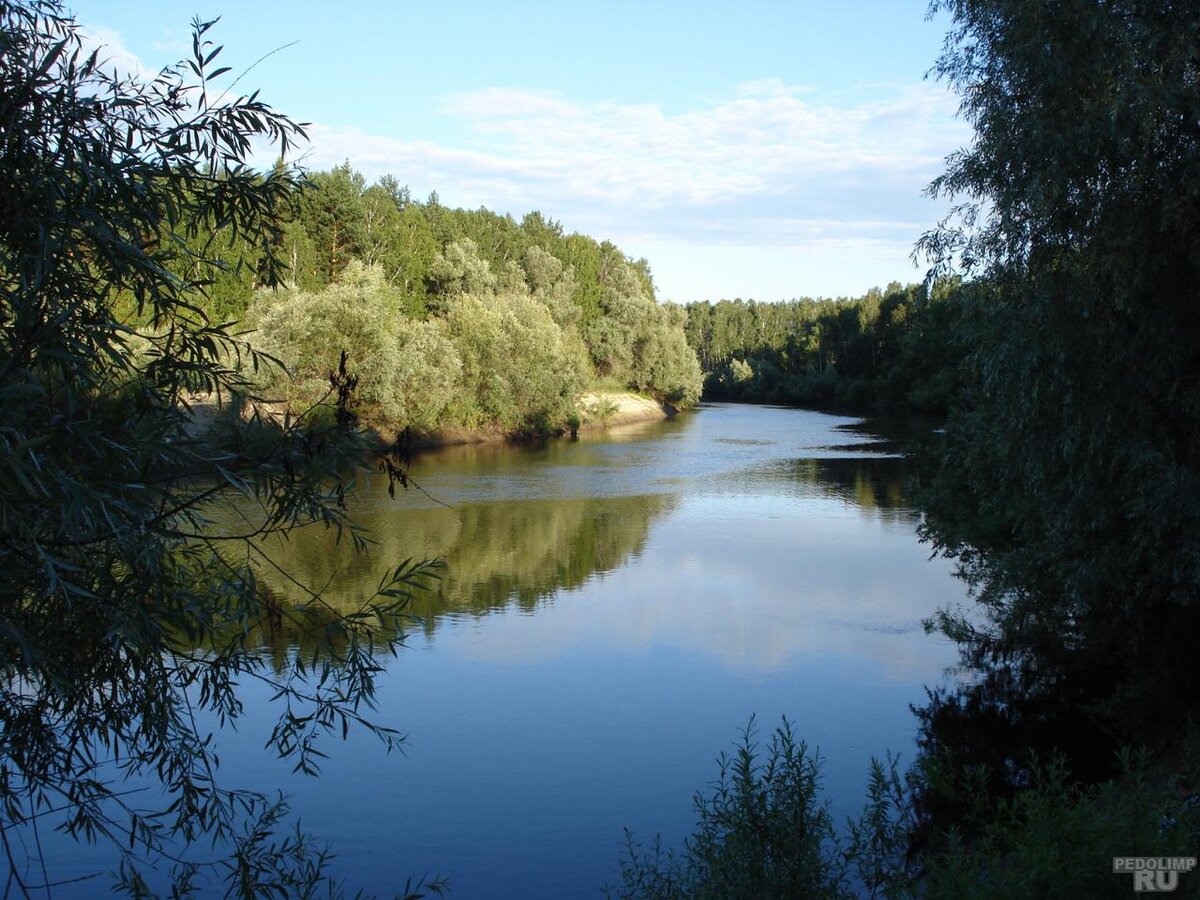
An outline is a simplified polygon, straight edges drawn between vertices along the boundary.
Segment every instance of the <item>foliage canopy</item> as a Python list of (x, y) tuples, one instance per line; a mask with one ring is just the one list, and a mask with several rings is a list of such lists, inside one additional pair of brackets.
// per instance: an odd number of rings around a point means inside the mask
[(694, 353), (684, 338), (682, 311), (656, 302), (647, 262), (630, 259), (612, 244), (578, 234), (564, 236), (561, 225), (534, 212), (519, 221), (487, 210), (449, 209), (433, 197), (421, 204), (388, 176), (371, 185), (347, 164), (310, 176), (304, 197), (287, 216), (276, 249), (291, 267), (286, 292), (246, 290), (240, 308), (259, 331), (250, 339), (300, 376), (301, 386), (278, 384), (294, 400), (305, 393), (302, 383), (326, 371), (337, 346), (328, 342), (332, 333), (369, 333), (365, 346), (374, 363), (365, 367), (356, 400), (364, 419), (388, 431), (408, 427), (423, 433), (445, 428), (486, 428), (510, 434), (552, 433), (587, 414), (575, 401), (585, 385), (600, 378), (610, 385), (645, 392), (679, 408), (698, 402), (703, 379)]
[(971, 339), (961, 406), (948, 427), (942, 468), (931, 492), (928, 537), (958, 560), (979, 594), (986, 622), (944, 617), (942, 625), (966, 643), (970, 662), (997, 664), (974, 700), (991, 691), (1001, 717), (1028, 720), (1032, 732), (1067, 713), (1088, 722), (1085, 733), (1119, 741), (1171, 734), (1200, 695), (1195, 639), (1200, 625), (1200, 427), (1200, 132), (1200, 14), (1195, 5), (1176, 2), (951, 0), (935, 4), (955, 20), (936, 70), (960, 94), (963, 114), (976, 130), (975, 143), (955, 155), (930, 191), (959, 199), (955, 214), (919, 245), (939, 268), (959, 261), (981, 279), (978, 296), (964, 322)]
[[(304, 131), (254, 95), (236, 95), (208, 37), (213, 22), (194, 22), (192, 58), (149, 79), (118, 73), (83, 45), (75, 24), (55, 2), (0, 3), (0, 533), (0, 838), (17, 892), (48, 891), (55, 878), (37, 858), (40, 828), (62, 828), (78, 838), (110, 840), (121, 856), (119, 879), (130, 891), (145, 890), (148, 869), (163, 865), (182, 894), (221, 882), (230, 895), (304, 891), (324, 877), (326, 851), (286, 828), (282, 805), (260, 795), (222, 787), (206, 722), (227, 723), (242, 712), (233, 688), (238, 678), (261, 678), (274, 687), (281, 713), (271, 744), (303, 770), (315, 770), (317, 736), (361, 721), (390, 742), (396, 735), (363, 719), (372, 697), (374, 620), (391, 615), (421, 568), (403, 565), (383, 580), (384, 604), (338, 615), (316, 597), (282, 609), (259, 587), (254, 567), (271, 565), (257, 538), (312, 522), (361, 543), (344, 510), (347, 474), (362, 448), (361, 439), (337, 423), (322, 428), (307, 418), (275, 424), (229, 414), (217, 442), (196, 415), (195, 396), (212, 393), (233, 409), (253, 392), (243, 373), (270, 362), (204, 313), (206, 288), (229, 266), (229, 246), (258, 247), (256, 278), (277, 282), (279, 218), (297, 188), (297, 174), (284, 165), (263, 174), (246, 165), (252, 142), (267, 141), (284, 157)], [(309, 634), (313, 651), (273, 668), (246, 636), (262, 620)], [(162, 805), (143, 808), (121, 789), (127, 779), (158, 785)], [(230, 851), (224, 862), (202, 864), (188, 849), (204, 835)], [(222, 506), (236, 507), (238, 526), (213, 528), (213, 514)]]

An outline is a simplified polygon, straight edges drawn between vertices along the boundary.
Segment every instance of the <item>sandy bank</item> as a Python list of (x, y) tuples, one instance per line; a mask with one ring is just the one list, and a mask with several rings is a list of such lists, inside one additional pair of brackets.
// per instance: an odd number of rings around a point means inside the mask
[[(597, 391), (583, 393), (578, 400), (580, 419), (578, 431), (595, 431), (609, 427), (664, 419), (674, 414), (675, 409), (652, 399), (630, 392), (616, 392)], [(472, 429), (448, 427), (431, 433), (411, 436), (411, 446), (425, 447), (472, 443), (490, 443), (508, 440), (511, 436), (496, 428)]]
[[(579, 421), (577, 430), (581, 432), (601, 430), (611, 426), (619, 426), (665, 419), (676, 412), (674, 408), (647, 397), (630, 392), (591, 391), (583, 394), (578, 398)], [(411, 435), (410, 445), (414, 447), (428, 447), (461, 444), (494, 443), (509, 440), (512, 436), (501, 429), (493, 427), (471, 429), (449, 426), (430, 433)], [(212, 396), (196, 395), (188, 398), (192, 413), (193, 421), (189, 431), (195, 436), (211, 434), (220, 414), (220, 407)], [(287, 407), (286, 403), (259, 403), (257, 409), (273, 418), (282, 418)], [(397, 436), (394, 430), (379, 428), (377, 432), (382, 445), (390, 446)]]
[(580, 428), (601, 428), (613, 425), (620, 425), (664, 419), (674, 414), (675, 409), (650, 398), (627, 392), (589, 392), (579, 396), (579, 406), (584, 418)]

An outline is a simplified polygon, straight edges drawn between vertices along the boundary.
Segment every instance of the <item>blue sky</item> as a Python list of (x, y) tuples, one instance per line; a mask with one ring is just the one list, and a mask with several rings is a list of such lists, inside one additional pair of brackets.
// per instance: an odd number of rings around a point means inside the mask
[(107, 45), (114, 61), (154, 71), (189, 52), (191, 14), (222, 19), (211, 35), (226, 48), (221, 59), (240, 73), (265, 56), (239, 83), (311, 128), (303, 165), (322, 170), (347, 159), (370, 179), (390, 173), (420, 198), (436, 189), (444, 204), (522, 214), (534, 209), (649, 261), (663, 300), (857, 295), (893, 280), (915, 281), (924, 273), (908, 260), (913, 242), (945, 212), (945, 204), (921, 197), (924, 186), (942, 170), (944, 157), (970, 141), (970, 130), (954, 116), (957, 103), (942, 84), (924, 77), (937, 55), (947, 23), (942, 17), (926, 22), (924, 0), (875, 0), (715, 3), (437, 2), (218, 2), (170, 11), (161, 2), (82, 0), (69, 6), (90, 35)]

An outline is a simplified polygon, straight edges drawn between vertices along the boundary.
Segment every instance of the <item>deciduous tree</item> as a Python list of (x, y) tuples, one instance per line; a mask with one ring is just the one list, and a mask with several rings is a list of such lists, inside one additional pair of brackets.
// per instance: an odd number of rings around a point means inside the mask
[[(303, 769), (315, 768), (314, 741), (324, 732), (360, 721), (390, 742), (395, 733), (365, 721), (376, 663), (372, 620), (392, 613), (413, 572), (403, 567), (384, 581), (388, 609), (335, 614), (314, 595), (298, 606), (277, 609), (259, 588), (254, 566), (271, 565), (256, 537), (314, 522), (360, 541), (344, 510), (345, 472), (363, 445), (343, 427), (226, 418), (224, 440), (214, 442), (201, 425), (195, 398), (206, 394), (228, 404), (250, 399), (252, 387), (240, 370), (269, 363), (202, 313), (211, 267), (235, 264), (221, 255), (231, 240), (261, 249), (265, 279), (278, 281), (278, 214), (297, 186), (296, 174), (285, 166), (261, 173), (245, 165), (253, 141), (268, 140), (283, 157), (304, 132), (253, 94), (237, 96), (209, 38), (212, 22), (195, 22), (191, 58), (151, 79), (116, 74), (100, 55), (85, 53), (74, 21), (52, 0), (0, 4), (0, 566), (0, 839), (10, 870), (9, 889), (49, 894), (56, 875), (24, 858), (36, 830), (62, 827), (77, 838), (111, 840), (127, 890), (145, 892), (147, 868), (167, 863), (180, 891), (224, 880), (230, 894), (299, 893), (325, 874), (326, 855), (283, 822), (281, 807), (262, 794), (226, 789), (198, 709), (225, 723), (242, 712), (234, 684), (249, 677), (270, 682), (282, 703), (272, 745)], [(247, 635), (262, 620), (284, 624), (316, 640), (314, 656), (291, 656), (280, 671), (269, 666)], [(147, 779), (161, 788), (161, 806), (137, 804), (122, 792), (123, 778)], [(214, 509), (235, 499), (249, 526), (230, 529), (213, 526)], [(204, 863), (189, 848), (203, 837), (230, 851), (224, 862)]]
[(1200, 371), (1200, 55), (1200, 10), (1187, 2), (949, 0), (938, 4), (955, 22), (936, 70), (960, 94), (962, 113), (975, 128), (975, 143), (953, 156), (931, 191), (960, 201), (955, 216), (924, 238), (921, 248), (943, 267), (959, 260), (971, 275), (982, 276), (973, 310), (968, 403), (952, 422), (929, 534), (970, 575), (993, 627), (982, 630), (947, 622), (974, 649), (974, 658), (1012, 666), (1019, 684), (1075, 700), (1103, 730), (1143, 740), (1152, 726), (1160, 734), (1200, 697), (1195, 637), (1200, 631)]

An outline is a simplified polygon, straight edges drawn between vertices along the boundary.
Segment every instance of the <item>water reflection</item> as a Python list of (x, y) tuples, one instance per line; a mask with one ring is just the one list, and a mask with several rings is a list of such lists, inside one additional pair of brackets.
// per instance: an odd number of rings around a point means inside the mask
[[(433, 631), (441, 617), (459, 614), (482, 615), (510, 606), (529, 612), (559, 591), (577, 588), (599, 573), (610, 572), (641, 552), (653, 522), (671, 510), (679, 501), (668, 494), (589, 499), (523, 500), (423, 508), (381, 502), (366, 504), (356, 518), (371, 531), (375, 543), (367, 554), (331, 552), (327, 533), (311, 529), (272, 544), (272, 556), (292, 577), (309, 586), (327, 586), (322, 596), (342, 612), (358, 608), (376, 591), (382, 570), (402, 559), (444, 559), (440, 580), (415, 595), (410, 611), (423, 620), (426, 631)], [(261, 577), (278, 594), (300, 600), (295, 585), (267, 569)]]
[(913, 529), (920, 522), (920, 512), (913, 504), (909, 492), (909, 466), (903, 458), (890, 456), (853, 456), (779, 459), (735, 473), (717, 488), (728, 491), (839, 501), (845, 508), (869, 518), (876, 518)]
[(930, 689), (925, 702), (912, 708), (918, 719), (921, 756), (936, 776), (917, 786), (916, 797), (919, 827), (910, 839), (914, 850), (926, 849), (928, 842), (952, 830), (973, 837), (983, 823), (971, 815), (984, 802), (1011, 801), (1033, 782), (1035, 770), (1055, 758), (1083, 784), (1094, 784), (1120, 775), (1121, 738), (1096, 722), (1094, 697), (1112, 697), (1112, 686), (1094, 678), (1056, 673), (1056, 677), (1042, 677), (1028, 665), (994, 660), (965, 667), (974, 677), (967, 683)]
[(529, 629), (511, 621), (494, 623), (471, 640), (472, 656), (510, 662), (573, 653), (579, 648), (600, 645), (617, 652), (649, 656), (668, 651), (706, 658), (732, 675), (757, 679), (787, 673), (797, 665), (840, 665), (847, 661), (868, 660), (876, 676), (892, 680), (938, 680), (952, 656), (932, 651), (920, 622), (940, 604), (961, 595), (944, 565), (930, 563), (901, 512), (858, 507), (843, 485), (753, 477), (684, 496), (671, 514), (656, 524), (638, 565), (620, 568), (579, 596), (562, 596), (539, 612), (538, 627)]
[[(518, 664), (565, 655), (599, 644), (623, 653), (652, 654), (669, 648), (706, 657), (728, 670), (758, 679), (783, 673), (799, 661), (871, 659), (886, 680), (938, 681), (949, 659), (931, 651), (921, 623), (938, 605), (961, 594), (942, 565), (931, 564), (913, 534), (920, 517), (907, 492), (909, 469), (904, 458), (863, 452), (874, 445), (857, 432), (847, 456), (794, 457), (794, 450), (771, 438), (711, 440), (700, 474), (683, 474), (677, 458), (688, 455), (695, 435), (670, 425), (642, 432), (639, 444), (622, 448), (625, 473), (605, 480), (609, 488), (653, 483), (664, 492), (589, 498), (523, 499), (433, 505), (445, 497), (477, 496), (516, 483), (518, 494), (575, 489), (594, 475), (596, 460), (613, 460), (611, 445), (454, 448), (426, 469), (432, 495), (414, 493), (390, 502), (379, 483), (369, 490), (357, 515), (379, 540), (368, 556), (331, 553), (320, 532), (300, 534), (274, 548), (280, 566), (310, 585), (329, 585), (326, 594), (341, 611), (359, 607), (376, 587), (382, 567), (403, 557), (443, 558), (442, 582), (415, 596), (411, 609), (429, 637), (458, 620), (509, 611), (538, 614), (534, 627), (497, 617), (475, 635), (467, 652), (472, 659)], [(263, 579), (286, 596), (289, 584), (266, 571)]]
[[(785, 713), (826, 759), (825, 788), (838, 817), (858, 811), (870, 758), (913, 747), (915, 724), (908, 709), (955, 659), (953, 646), (924, 636), (920, 619), (963, 597), (962, 586), (915, 539), (918, 514), (906, 491), (908, 465), (848, 419), (795, 410), (718, 405), (692, 416), (537, 446), (453, 448), (416, 457), (411, 471), (420, 488), (389, 498), (382, 479), (367, 483), (352, 512), (378, 542), (366, 557), (332, 545), (327, 531), (302, 530), (269, 548), (282, 569), (347, 613), (376, 591), (382, 570), (410, 557), (444, 557), (447, 565), (435, 590), (418, 595), (412, 610), (423, 618), (403, 651), (379, 674), (376, 719), (407, 734), (406, 756), (387, 756), (369, 739), (327, 743), (323, 777), (303, 780), (261, 753), (272, 718), (266, 695), (249, 682), (238, 689), (248, 708), (239, 729), (219, 736), (225, 769), (233, 782), (287, 790), (303, 820), (337, 848), (337, 868), (357, 886), (390, 897), (397, 873), (439, 872), (451, 876), (455, 897), (583, 897), (612, 882), (623, 826), (677, 843), (693, 828), (692, 793), (712, 776), (711, 759), (753, 712), (765, 724)], [(288, 614), (264, 618), (258, 637), (280, 658), (304, 643)], [(284, 611), (305, 598), (295, 585), (265, 566), (260, 575), (275, 608)]]
[[(271, 542), (268, 549), (281, 571), (265, 568), (260, 579), (281, 603), (301, 603), (306, 597), (295, 581), (316, 591), (339, 613), (358, 609), (373, 596), (384, 569), (404, 559), (443, 559), (439, 580), (414, 595), (409, 610), (430, 636), (446, 621), (512, 609), (530, 613), (606, 574), (615, 574), (626, 596), (639, 598), (624, 621), (576, 623), (594, 633), (623, 632), (625, 639), (645, 644), (659, 630), (759, 672), (776, 671), (797, 654), (831, 651), (841, 638), (852, 639), (843, 652), (869, 652), (860, 645), (920, 636), (919, 620), (933, 609), (926, 592), (944, 587), (944, 572), (927, 566), (911, 535), (920, 517), (906, 493), (907, 467), (903, 458), (863, 452), (877, 445), (854, 433), (852, 449), (834, 443), (825, 449), (853, 454), (796, 458), (775, 439), (714, 437), (698, 474), (685, 474), (677, 462), (689, 455), (687, 423), (657, 423), (618, 431), (588, 445), (561, 442), (519, 447), (480, 445), (448, 448), (418, 459), (416, 469), (431, 486), (391, 500), (381, 479), (368, 484), (353, 513), (375, 541), (367, 554), (332, 546), (329, 533), (311, 528)], [(604, 479), (609, 490), (654, 487), (660, 492), (591, 497), (550, 496), (589, 487), (598, 469), (616, 462), (623, 470)], [(870, 654), (907, 672), (922, 655), (921, 642), (903, 650), (876, 648)], [(730, 604), (752, 596), (756, 613), (730, 632)], [(286, 619), (264, 630), (264, 642), (278, 652), (290, 636)], [(659, 526), (663, 526), (653, 564), (628, 570)], [(503, 638), (504, 655), (520, 657), (525, 640), (510, 635)], [(838, 525), (846, 515), (883, 524), (864, 535), (862, 525)], [(560, 620), (554, 643), (565, 647), (573, 627)], [(508, 498), (481, 502), (461, 499), (507, 491)]]

